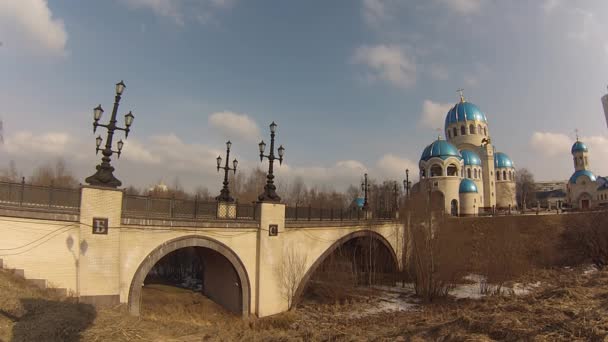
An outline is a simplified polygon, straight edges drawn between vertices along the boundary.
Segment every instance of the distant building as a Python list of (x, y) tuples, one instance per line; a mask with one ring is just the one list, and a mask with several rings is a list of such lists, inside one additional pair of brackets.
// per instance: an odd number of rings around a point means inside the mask
[(168, 186), (165, 185), (162, 180), (158, 184), (148, 189), (148, 192), (163, 193), (165, 193), (169, 191)]
[(550, 209), (555, 208), (561, 208), (564, 203), (567, 203), (567, 179), (562, 181), (543, 181), (534, 183), (535, 189), (535, 195), (536, 199), (540, 202), (541, 207)]
[(602, 97), (602, 102), (605, 115), (607, 124), (608, 127), (608, 94), (607, 94)]
[(513, 162), (506, 153), (496, 152), (490, 136), (488, 121), (486, 116), (475, 104), (466, 101), (461, 92), (460, 100), (446, 113), (445, 128), (446, 141), (440, 137), (425, 148), (422, 153), (419, 164), (420, 174), (420, 182), (414, 187), (413, 192), (430, 190), (443, 193), (445, 210), (455, 216), (477, 215), (481, 209), (485, 210), (499, 208), (507, 209), (516, 208), (515, 166)]
[(588, 158), (589, 149), (585, 144), (577, 139), (571, 149), (575, 171), (568, 182), (567, 189), (567, 195), (568, 201), (573, 208), (580, 209), (588, 209), (608, 205), (608, 179), (604, 177), (596, 177), (590, 170)]
[(537, 182), (534, 184), (536, 192), (548, 192), (557, 190), (566, 191), (567, 187), (567, 180), (562, 180), (558, 181), (543, 181)]

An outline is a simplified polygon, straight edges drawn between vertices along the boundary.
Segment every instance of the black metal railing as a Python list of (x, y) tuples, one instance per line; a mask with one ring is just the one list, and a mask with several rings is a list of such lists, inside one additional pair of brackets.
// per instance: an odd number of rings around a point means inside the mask
[(73, 213), (78, 213), (80, 206), (80, 198), (81, 194), (80, 189), (55, 187), (51, 186), (42, 186), (26, 184), (24, 177), (20, 183), (0, 182), (0, 207), (9, 208), (23, 208), (38, 209), (48, 211), (57, 211)]
[(390, 220), (395, 218), (395, 212), (391, 210), (382, 210), (370, 211), (366, 216), (366, 212), (357, 208), (318, 208), (310, 206), (286, 206), (285, 219), (291, 221), (348, 221), (369, 219)]
[(219, 202), (201, 200), (197, 197), (189, 199), (163, 198), (159, 197), (132, 195), (124, 195), (123, 200), (123, 205), (122, 216), (129, 218), (177, 219), (196, 220), (227, 219), (252, 220), (257, 219), (259, 215), (256, 210), (256, 206), (252, 204), (245, 204), (235, 203), (234, 212), (218, 217), (218, 208)]

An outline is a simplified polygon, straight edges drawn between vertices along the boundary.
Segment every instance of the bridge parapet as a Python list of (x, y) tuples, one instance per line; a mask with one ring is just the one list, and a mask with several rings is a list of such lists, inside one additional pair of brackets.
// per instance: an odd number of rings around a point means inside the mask
[(286, 206), (285, 213), (285, 221), (354, 221), (376, 219), (390, 220), (396, 217), (395, 211), (389, 210), (366, 211), (358, 208), (321, 208), (309, 206)]
[[(180, 221), (198, 220), (202, 221), (215, 220), (229, 217), (234, 220), (254, 220), (259, 219), (259, 212), (255, 204), (247, 204), (235, 203), (229, 207), (220, 205), (222, 203), (215, 201), (208, 201), (200, 200), (197, 196), (193, 199), (161, 198), (149, 196), (124, 195), (122, 213), (122, 218), (141, 219), (182, 220)], [(232, 209), (236, 212), (227, 212)]]
[(50, 186), (38, 186), (25, 183), (24, 177), (21, 183), (0, 182), (0, 207), (9, 210), (18, 210), (22, 215), (26, 215), (27, 211), (42, 213), (79, 214), (80, 210), (81, 193), (80, 189), (66, 188), (61, 188)]

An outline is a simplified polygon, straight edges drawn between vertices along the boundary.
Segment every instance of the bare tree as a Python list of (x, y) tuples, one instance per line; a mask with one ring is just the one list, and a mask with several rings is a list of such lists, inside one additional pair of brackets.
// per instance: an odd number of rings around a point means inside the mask
[(297, 176), (291, 185), (289, 193), (289, 199), (292, 204), (298, 206), (303, 204), (304, 196), (307, 190), (306, 186), (301, 176)]
[(536, 200), (535, 193), (535, 185), (534, 176), (528, 169), (523, 168), (517, 170), (516, 175), (516, 193), (518, 205), (523, 210), (525, 210), (526, 206), (531, 204)]
[(14, 160), (10, 160), (9, 165), (7, 169), (2, 170), (2, 175), (0, 176), (0, 180), (8, 182), (15, 182), (19, 181), (20, 177), (19, 173), (16, 167)]
[(71, 172), (68, 168), (65, 161), (61, 158), (57, 160), (54, 166), (49, 163), (40, 166), (34, 170), (32, 175), (30, 178), (30, 182), (35, 185), (65, 187), (72, 188), (78, 186), (78, 182)]
[(306, 265), (307, 257), (305, 253), (302, 253), (292, 246), (290, 246), (284, 250), (283, 256), (280, 263), (276, 265), (275, 271), (281, 290), (283, 297), (287, 300), (289, 309), (293, 309), (295, 306), (294, 304), (296, 291), (306, 271)]

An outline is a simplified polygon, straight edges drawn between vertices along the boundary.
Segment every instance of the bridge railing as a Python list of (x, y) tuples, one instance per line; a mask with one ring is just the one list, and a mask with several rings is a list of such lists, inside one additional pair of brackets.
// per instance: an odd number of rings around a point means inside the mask
[[(166, 198), (124, 194), (123, 201), (122, 216), (126, 218), (178, 219), (195, 220), (208, 220), (219, 219), (218, 214), (218, 202), (201, 200), (197, 196), (193, 199), (186, 199)], [(236, 212), (231, 219), (244, 220), (255, 220), (260, 216), (254, 204), (244, 204), (236, 203)]]
[(58, 212), (75, 213), (79, 213), (80, 207), (80, 198), (81, 194), (80, 189), (68, 188), (62, 188), (50, 186), (42, 186), (26, 184), (24, 177), (20, 183), (0, 182), (0, 207), (12, 209), (16, 208)]
[(394, 211), (388, 210), (382, 210), (370, 211), (366, 216), (366, 212), (360, 209), (348, 208), (320, 208), (309, 206), (286, 206), (285, 219), (289, 221), (343, 221), (364, 220), (372, 218), (378, 220), (391, 220), (395, 218), (395, 214)]

